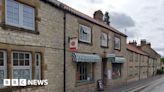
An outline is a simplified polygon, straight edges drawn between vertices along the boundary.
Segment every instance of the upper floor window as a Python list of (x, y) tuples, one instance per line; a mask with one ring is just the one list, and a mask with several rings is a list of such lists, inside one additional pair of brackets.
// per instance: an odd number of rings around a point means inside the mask
[(108, 34), (107, 33), (103, 33), (102, 31), (101, 36), (101, 46), (106, 47), (108, 47)]
[(90, 43), (91, 43), (91, 28), (80, 24), (79, 29), (79, 40), (83, 42)]
[(35, 28), (35, 11), (33, 7), (23, 4), (20, 3), (14, 0), (4, 0), (6, 1), (5, 4), (6, 4), (5, 7), (5, 14), (6, 12), (5, 20), (6, 24), (13, 26), (14, 26), (27, 29), (30, 30), (34, 30)]
[(115, 37), (114, 42), (114, 48), (117, 50), (121, 50), (121, 39), (119, 37)]
[(1, 51), (0, 49), (0, 88), (3, 84), (3, 79), (5, 79), (7, 74), (6, 71), (7, 67), (6, 66), (6, 58), (7, 60), (6, 56), (6, 52), (5, 51)]

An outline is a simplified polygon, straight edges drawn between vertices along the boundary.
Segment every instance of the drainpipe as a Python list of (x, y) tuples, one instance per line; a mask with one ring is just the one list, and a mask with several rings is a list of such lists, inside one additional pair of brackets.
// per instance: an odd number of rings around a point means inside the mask
[(139, 63), (139, 81), (140, 79), (140, 74), (141, 68), (140, 70), (141, 66), (141, 56), (143, 55), (140, 55), (140, 56), (139, 60), (140, 58)]
[(149, 76), (149, 56), (146, 57), (148, 57), (147, 60), (147, 79)]
[(64, 74), (63, 79), (63, 85), (64, 83), (63, 88), (63, 92), (66, 92), (66, 12), (67, 11), (63, 10), (64, 14), (64, 45), (63, 43), (64, 51), (64, 58), (63, 71), (63, 76)]

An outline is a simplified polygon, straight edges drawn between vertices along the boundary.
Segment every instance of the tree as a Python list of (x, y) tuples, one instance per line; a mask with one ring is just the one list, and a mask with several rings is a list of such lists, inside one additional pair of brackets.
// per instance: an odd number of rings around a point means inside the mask
[(104, 22), (108, 25), (110, 25), (110, 21), (109, 18), (110, 20), (109, 14), (110, 13), (106, 12), (104, 18)]
[(161, 58), (161, 62), (164, 63), (164, 58)]

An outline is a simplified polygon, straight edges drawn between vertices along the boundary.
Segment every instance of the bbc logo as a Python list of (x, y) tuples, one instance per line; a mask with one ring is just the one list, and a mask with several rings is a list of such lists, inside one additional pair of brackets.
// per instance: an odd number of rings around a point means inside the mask
[(4, 86), (26, 86), (27, 84), (27, 83), (26, 79), (4, 79), (4, 84), (3, 82)]

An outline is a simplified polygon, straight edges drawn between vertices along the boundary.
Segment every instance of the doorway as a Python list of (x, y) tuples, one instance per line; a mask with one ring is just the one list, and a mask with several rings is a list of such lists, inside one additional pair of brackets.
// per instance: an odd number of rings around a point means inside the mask
[(107, 72), (107, 58), (103, 58), (102, 61), (102, 78), (104, 82), (105, 87), (107, 83), (107, 75), (108, 77)]

